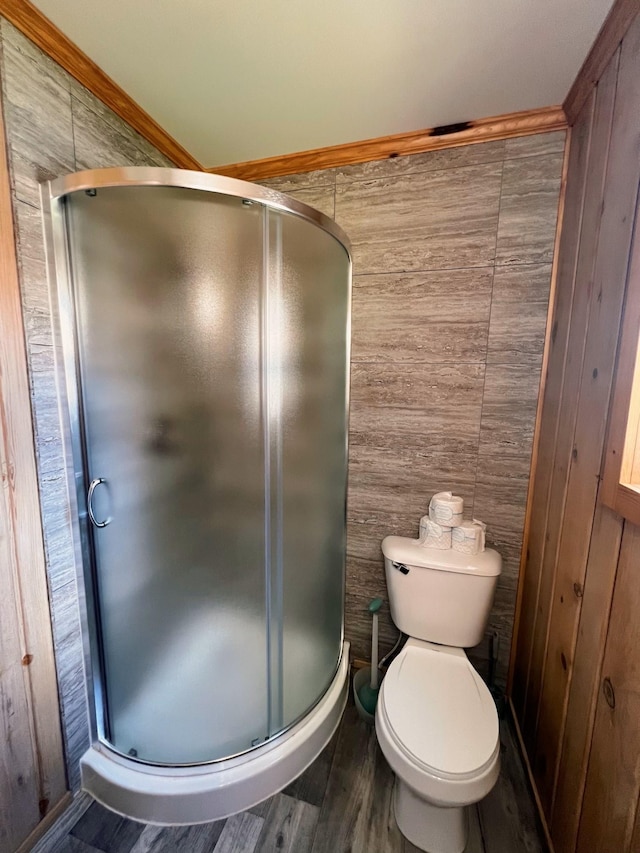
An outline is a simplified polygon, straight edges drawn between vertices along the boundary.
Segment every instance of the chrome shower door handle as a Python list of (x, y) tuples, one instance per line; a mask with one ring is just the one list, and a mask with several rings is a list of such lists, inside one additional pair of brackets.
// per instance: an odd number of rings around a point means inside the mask
[(94, 526), (98, 528), (104, 528), (113, 520), (109, 514), (104, 521), (98, 521), (95, 517), (92, 504), (94, 492), (99, 485), (104, 484), (108, 488), (107, 480), (103, 478), (97, 478), (92, 480), (89, 486), (87, 497), (87, 506), (89, 518)]

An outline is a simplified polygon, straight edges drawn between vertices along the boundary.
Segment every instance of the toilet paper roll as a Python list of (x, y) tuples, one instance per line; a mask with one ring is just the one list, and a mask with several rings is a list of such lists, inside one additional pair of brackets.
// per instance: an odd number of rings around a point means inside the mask
[(429, 510), (429, 518), (444, 527), (448, 527), (452, 528), (462, 523), (464, 502), (462, 497), (456, 496), (449, 492), (442, 492), (434, 495), (430, 501)]
[(452, 545), (451, 528), (443, 526), (433, 521), (427, 516), (423, 516), (420, 521), (420, 544), (425, 547), (429, 547), (440, 550), (450, 550)]
[(452, 549), (468, 555), (475, 555), (485, 550), (485, 536), (486, 526), (484, 523), (474, 519), (473, 521), (464, 521), (459, 525), (453, 528), (451, 532), (452, 540)]

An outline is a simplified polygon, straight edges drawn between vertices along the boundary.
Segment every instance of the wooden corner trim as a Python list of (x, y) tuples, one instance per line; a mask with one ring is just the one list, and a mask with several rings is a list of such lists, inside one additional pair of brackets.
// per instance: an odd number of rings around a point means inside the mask
[(640, 12), (640, 0), (616, 0), (600, 30), (593, 45), (578, 74), (563, 104), (564, 110), (570, 125), (574, 124), (592, 88), (596, 85), (612, 56), (635, 18)]
[(256, 180), (353, 164), (489, 141), (566, 129), (567, 123), (562, 106), (552, 106), (491, 117), (442, 128), (434, 128), (382, 137), (285, 155), (209, 168), (207, 172), (248, 180)]
[(172, 137), (116, 83), (28, 0), (0, 0), (0, 14), (4, 17), (99, 99), (179, 167), (198, 170), (202, 169), (201, 164)]

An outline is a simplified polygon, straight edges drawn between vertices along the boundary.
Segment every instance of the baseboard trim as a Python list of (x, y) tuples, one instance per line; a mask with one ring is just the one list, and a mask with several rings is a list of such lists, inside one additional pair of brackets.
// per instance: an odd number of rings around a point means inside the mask
[(61, 844), (79, 819), (86, 812), (93, 802), (92, 798), (87, 794), (81, 791), (73, 795), (69, 792), (64, 799), (41, 823), (34, 832), (15, 853), (64, 853), (64, 848)]
[(507, 704), (509, 719), (515, 733), (519, 748), (521, 759), (524, 765), (535, 803), (549, 853), (555, 853), (547, 821), (543, 811), (540, 797), (537, 788), (518, 722), (510, 695), (507, 699)]

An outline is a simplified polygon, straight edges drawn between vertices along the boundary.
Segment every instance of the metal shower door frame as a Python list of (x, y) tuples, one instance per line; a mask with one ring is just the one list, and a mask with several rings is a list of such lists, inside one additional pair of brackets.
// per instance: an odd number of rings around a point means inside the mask
[[(271, 210), (292, 214), (320, 227), (340, 243), (346, 252), (349, 264), (349, 297), (348, 301), (345, 370), (346, 443), (348, 439), (352, 258), (350, 242), (340, 227), (326, 215), (305, 204), (274, 190), (247, 182), (202, 172), (156, 167), (124, 167), (88, 170), (61, 177), (41, 184), (40, 191), (53, 330), (58, 399), (71, 518), (90, 726), (92, 742), (107, 748), (116, 756), (161, 769), (176, 770), (180, 767), (204, 767), (234, 759), (235, 755), (188, 765), (166, 765), (127, 756), (116, 748), (110, 738), (106, 708), (104, 662), (98, 601), (94, 533), (87, 500), (88, 468), (84, 437), (81, 370), (77, 337), (75, 296), (69, 249), (65, 197), (80, 191), (90, 192), (102, 188), (154, 186), (198, 190), (258, 203)], [(324, 692), (304, 714), (268, 737), (270, 741), (294, 726), (322, 700)], [(236, 755), (241, 755), (260, 747), (256, 745)], [(346, 522), (346, 475), (345, 469), (345, 526)], [(344, 619), (340, 644), (344, 643)], [(267, 600), (271, 598), (271, 590), (266, 587)], [(343, 601), (345, 580), (343, 571)]]

